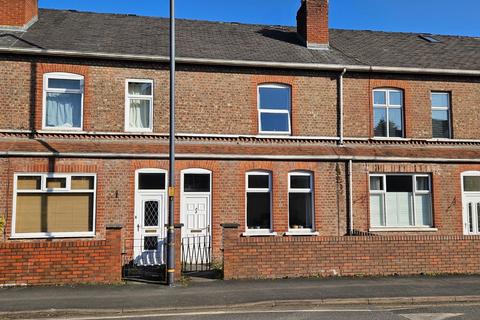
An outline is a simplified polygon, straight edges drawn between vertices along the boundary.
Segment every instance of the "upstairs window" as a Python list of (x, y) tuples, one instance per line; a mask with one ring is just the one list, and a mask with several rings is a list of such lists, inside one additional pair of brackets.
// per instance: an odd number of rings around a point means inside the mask
[(247, 232), (269, 232), (271, 228), (271, 175), (267, 172), (249, 172), (246, 176), (246, 212)]
[(432, 138), (451, 138), (450, 113), (450, 94), (445, 92), (431, 92), (432, 112)]
[(258, 102), (259, 132), (263, 134), (291, 134), (291, 89), (288, 85), (272, 84), (266, 84), (258, 87)]
[(126, 85), (126, 99), (125, 122), (126, 131), (137, 132), (152, 132), (153, 128), (153, 80), (127, 80)]
[(378, 89), (373, 91), (374, 122), (374, 137), (387, 137), (394, 138), (403, 137), (403, 91), (392, 89)]
[(370, 200), (371, 222), (372, 227), (432, 227), (432, 205), (430, 175), (370, 175)]
[(43, 114), (43, 129), (50, 129), (77, 130), (82, 130), (83, 116), (84, 84), (84, 77), (80, 75), (65, 73), (49, 73), (44, 75)]

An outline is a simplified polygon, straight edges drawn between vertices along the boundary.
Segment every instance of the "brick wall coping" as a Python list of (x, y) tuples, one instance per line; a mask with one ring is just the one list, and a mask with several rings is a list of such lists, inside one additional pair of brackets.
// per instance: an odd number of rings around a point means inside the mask
[(122, 229), (123, 227), (123, 225), (121, 224), (107, 224), (106, 227), (106, 229)]
[(13, 249), (44, 248), (58, 248), (81, 247), (101, 247), (107, 245), (107, 240), (85, 240), (61, 240), (57, 241), (45, 240), (37, 240), (25, 242), (8, 242), (0, 243), (0, 249)]
[(424, 243), (439, 241), (471, 241), (480, 242), (480, 235), (465, 236), (461, 235), (460, 236), (450, 235), (397, 235), (395, 236), (377, 236), (355, 237), (346, 236), (342, 237), (316, 236), (298, 236), (276, 237), (238, 237), (237, 241), (240, 243), (290, 243), (294, 242), (305, 243), (312, 242), (329, 244), (330, 243), (344, 243), (367, 242), (400, 242), (398, 241), (426, 242)]

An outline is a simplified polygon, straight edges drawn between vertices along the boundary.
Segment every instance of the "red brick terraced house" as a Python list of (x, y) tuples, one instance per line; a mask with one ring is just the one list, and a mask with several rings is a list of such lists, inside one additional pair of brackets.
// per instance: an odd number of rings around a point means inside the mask
[[(177, 267), (222, 264), (225, 278), (266, 278), (329, 275), (377, 275), (435, 273), (480, 273), (480, 38), (438, 35), (328, 29), (328, 0), (302, 0), (294, 27), (178, 20), (177, 124), (176, 203), (175, 221), (184, 225), (177, 233)], [(169, 94), (168, 19), (141, 16), (38, 9), (37, 0), (0, 0), (0, 284), (5, 285), (120, 281), (123, 265), (152, 266), (163, 265), (167, 196)]]

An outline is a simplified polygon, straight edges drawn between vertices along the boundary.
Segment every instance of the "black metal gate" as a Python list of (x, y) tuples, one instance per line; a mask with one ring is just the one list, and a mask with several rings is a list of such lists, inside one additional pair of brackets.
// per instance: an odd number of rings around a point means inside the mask
[(212, 270), (212, 251), (211, 236), (192, 236), (188, 237), (182, 238), (182, 272), (186, 273), (191, 272), (197, 272), (208, 271)]
[(133, 248), (133, 254), (123, 255), (123, 262), (122, 275), (125, 280), (137, 280), (159, 282), (165, 281), (165, 272), (166, 268), (165, 263), (166, 239), (155, 237), (142, 237), (144, 238), (132, 239), (124, 239), (124, 248)]

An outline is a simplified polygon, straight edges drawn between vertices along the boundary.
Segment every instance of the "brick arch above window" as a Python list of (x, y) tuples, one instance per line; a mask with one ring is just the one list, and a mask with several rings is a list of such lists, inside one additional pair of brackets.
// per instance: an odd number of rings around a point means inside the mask
[(79, 65), (60, 64), (40, 63), (33, 63), (34, 74), (32, 74), (32, 80), (35, 84), (35, 95), (33, 113), (32, 111), (31, 117), (33, 121), (31, 127), (34, 130), (42, 130), (43, 110), (44, 80), (44, 75), (52, 73), (60, 73), (77, 75), (83, 77), (83, 124), (82, 131), (91, 131), (91, 113), (90, 98), (91, 86), (89, 70), (89, 66)]

